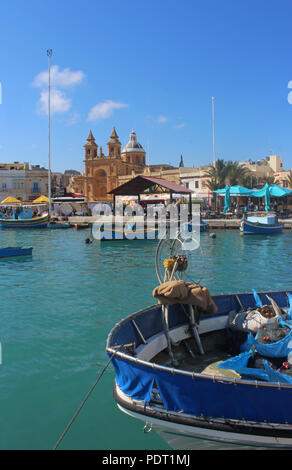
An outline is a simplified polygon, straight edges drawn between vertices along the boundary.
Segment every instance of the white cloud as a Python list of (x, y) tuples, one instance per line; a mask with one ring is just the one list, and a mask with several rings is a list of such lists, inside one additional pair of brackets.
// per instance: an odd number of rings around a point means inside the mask
[[(60, 113), (65, 113), (70, 109), (71, 105), (71, 99), (66, 96), (60, 89), (52, 88), (50, 95), (50, 104), (51, 114)], [(48, 114), (48, 90), (42, 90), (40, 98), (38, 104), (38, 110), (40, 114)]]
[(186, 125), (185, 121), (184, 123), (183, 123), (173, 126), (174, 128), (179, 129), (184, 128)]
[(166, 117), (162, 115), (161, 115), (157, 118), (157, 122), (160, 123), (164, 123), (168, 121), (167, 117)]
[[(51, 66), (51, 92), (50, 96), (51, 102), (51, 114), (60, 113), (66, 113), (71, 107), (71, 100), (62, 89), (71, 87), (80, 84), (86, 75), (81, 71), (72, 71), (68, 68), (61, 70), (58, 65)], [(38, 112), (41, 114), (48, 114), (48, 70), (39, 73), (33, 80), (33, 86), (41, 89), (40, 96), (38, 103)]]
[(108, 100), (103, 102), (99, 103), (94, 106), (93, 106), (88, 115), (88, 121), (95, 121), (99, 119), (104, 119), (108, 118), (113, 114), (114, 110), (124, 108), (128, 106), (127, 104), (111, 101), (113, 100)]
[[(79, 84), (84, 80), (85, 74), (81, 71), (71, 71), (68, 67), (60, 71), (59, 66), (55, 65), (51, 67), (51, 87), (57, 87), (64, 88)], [(39, 87), (43, 87), (48, 86), (48, 70), (39, 73), (35, 78), (33, 82), (33, 86)]]

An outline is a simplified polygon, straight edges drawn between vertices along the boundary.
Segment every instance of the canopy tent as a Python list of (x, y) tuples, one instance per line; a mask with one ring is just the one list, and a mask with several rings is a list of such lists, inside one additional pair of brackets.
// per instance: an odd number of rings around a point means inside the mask
[(212, 192), (225, 196), (225, 204), (223, 212), (226, 214), (228, 211), (230, 207), (230, 197), (233, 196), (239, 197), (242, 196), (247, 196), (247, 197), (251, 196), (251, 195), (253, 191), (250, 189), (237, 185), (232, 186), (226, 185), (226, 187)]
[(260, 197), (265, 197), (265, 211), (271, 211), (270, 202), (270, 197), (282, 197), (292, 195), (292, 190), (290, 190), (274, 184), (270, 185), (266, 184), (262, 189), (258, 190), (254, 190), (243, 187), (238, 185), (229, 187), (227, 184), (225, 188), (213, 191), (214, 192), (221, 195), (225, 195), (225, 201), (224, 214), (228, 211), (230, 203), (230, 196), (237, 196)]
[(6, 198), (2, 201), (1, 200), (1, 204), (20, 204), (21, 202), (21, 201), (11, 196), (10, 196)]
[(33, 201), (34, 204), (49, 203), (49, 198), (43, 195), (34, 200)]
[(111, 193), (114, 197), (114, 205), (115, 207), (116, 196), (138, 196), (138, 202), (140, 202), (140, 196), (143, 194), (158, 194), (161, 196), (166, 194), (170, 194), (170, 203), (172, 200), (174, 194), (187, 195), (189, 196), (189, 212), (191, 215), (192, 209), (192, 190), (189, 189), (182, 185), (177, 184), (165, 179), (161, 178), (154, 178), (140, 175), (136, 177), (109, 192), (110, 195)]
[(241, 185), (229, 186), (227, 185), (226, 187), (218, 190), (212, 191), (218, 194), (226, 194), (226, 188), (229, 188), (230, 190), (230, 196), (251, 196), (253, 192), (253, 190), (240, 186)]
[(258, 190), (253, 190), (251, 196), (254, 197), (265, 197), (266, 192), (268, 187), (269, 193), (269, 195), (273, 197), (282, 197), (290, 195), (292, 195), (292, 190), (290, 190), (274, 184), (270, 185), (266, 184), (262, 189)]

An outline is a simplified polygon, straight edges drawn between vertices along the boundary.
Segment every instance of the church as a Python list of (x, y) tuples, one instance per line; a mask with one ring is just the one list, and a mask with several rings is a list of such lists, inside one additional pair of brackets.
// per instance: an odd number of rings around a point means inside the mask
[(136, 133), (132, 131), (128, 142), (123, 149), (115, 128), (114, 127), (107, 144), (107, 155), (104, 155), (102, 148), (97, 145), (91, 130), (84, 146), (84, 155), (85, 171), (84, 175), (74, 178), (74, 185), (77, 191), (84, 194), (88, 201), (111, 201), (112, 197), (107, 193), (119, 185), (119, 177), (133, 174), (133, 170), (143, 172), (146, 154), (142, 146), (137, 140)]
[[(129, 140), (123, 149), (115, 128), (114, 127), (107, 144), (107, 155), (104, 155), (102, 148), (98, 146), (91, 130), (90, 131), (84, 146), (84, 156), (85, 170), (84, 175), (79, 175), (74, 177), (72, 183), (75, 192), (83, 194), (89, 202), (97, 201), (102, 202), (112, 202), (112, 195), (108, 194), (111, 190), (140, 174), (151, 176), (162, 177), (179, 184), (179, 169), (167, 164), (159, 165), (146, 165), (146, 153), (142, 146), (137, 140), (136, 134), (133, 129), (130, 133)], [(180, 166), (183, 166), (182, 157), (181, 158)]]

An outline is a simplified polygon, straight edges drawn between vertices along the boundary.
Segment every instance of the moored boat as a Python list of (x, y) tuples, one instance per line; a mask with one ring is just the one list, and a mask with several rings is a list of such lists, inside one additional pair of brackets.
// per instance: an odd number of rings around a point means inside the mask
[[(114, 398), (120, 410), (144, 423), (145, 432), (154, 429), (164, 438), (173, 449), (198, 449), (205, 445), (209, 448), (241, 448), (245, 446), (260, 448), (292, 448), (292, 371), (290, 363), (292, 347), (292, 296), (290, 291), (279, 291), (240, 293), (210, 296), (209, 291), (198, 284), (193, 285), (182, 280), (181, 275), (187, 268), (187, 261), (184, 254), (171, 245), (170, 256), (162, 265), (172, 274), (152, 292), (158, 303), (130, 315), (116, 324), (108, 336), (106, 350), (111, 359), (115, 372)], [(265, 328), (278, 327), (275, 338)]]
[(31, 247), (27, 248), (17, 247), (3, 247), (5, 248), (0, 248), (0, 258), (9, 257), (24, 256), (28, 256), (32, 255), (32, 252), (33, 248)]
[(240, 231), (246, 234), (273, 234), (282, 232), (283, 228), (283, 224), (279, 223), (276, 214), (257, 214), (243, 218), (240, 222)]
[(22, 207), (22, 208), (13, 209), (13, 217), (4, 217), (6, 216), (0, 218), (0, 228), (46, 228), (48, 224), (49, 218), (48, 214), (41, 216), (34, 216), (31, 208)]
[(99, 235), (101, 241), (107, 241), (130, 240), (157, 240), (159, 232), (159, 229), (143, 227), (137, 227), (136, 224), (130, 224), (126, 223), (125, 225), (119, 226), (115, 226), (113, 223), (113, 227), (109, 229), (107, 226), (101, 228)]

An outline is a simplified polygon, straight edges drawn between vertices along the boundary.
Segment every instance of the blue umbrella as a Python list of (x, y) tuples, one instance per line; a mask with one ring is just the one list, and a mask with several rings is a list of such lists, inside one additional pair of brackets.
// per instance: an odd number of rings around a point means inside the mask
[(228, 211), (230, 206), (230, 186), (228, 185), (226, 185), (225, 190), (225, 203), (224, 209), (223, 211), (225, 215)]
[[(237, 185), (230, 187), (230, 196), (248, 196), (253, 194), (253, 190)], [(218, 190), (214, 190), (213, 192), (220, 194), (225, 194), (227, 186), (226, 187)]]

